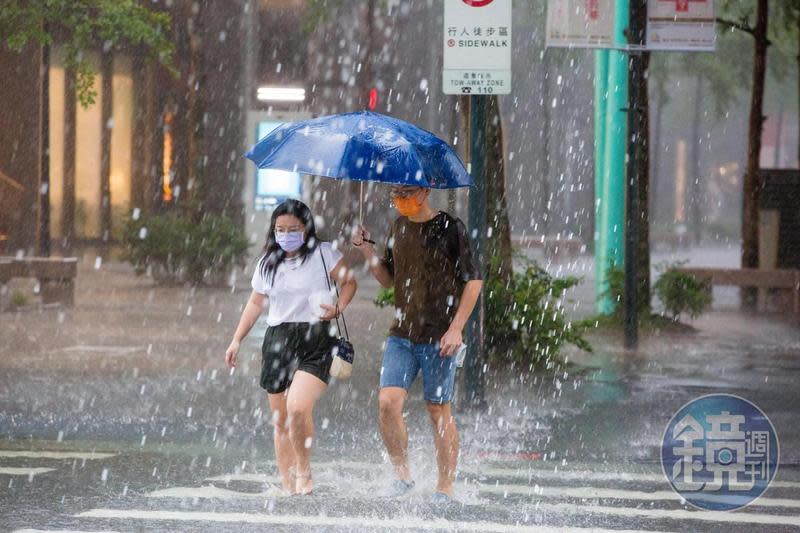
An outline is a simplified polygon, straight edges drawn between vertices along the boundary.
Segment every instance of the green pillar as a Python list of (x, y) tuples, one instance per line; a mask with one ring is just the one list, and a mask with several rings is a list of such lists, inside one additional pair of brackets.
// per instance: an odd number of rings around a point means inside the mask
[[(607, 288), (607, 272), (609, 265), (622, 265), (624, 248), (625, 184), (625, 162), (627, 146), (627, 114), (624, 109), (628, 107), (628, 55), (622, 50), (609, 50), (608, 58), (607, 92), (603, 147), (604, 151), (602, 162), (603, 166), (602, 186), (598, 197), (601, 205), (600, 213), (598, 242), (604, 245), (595, 251), (597, 308), (599, 313), (610, 313), (614, 304), (607, 298), (601, 297)], [(615, 11), (614, 46), (621, 48), (626, 46), (628, 42), (625, 33), (628, 27), (629, 15), (629, 0), (615, 0)]]

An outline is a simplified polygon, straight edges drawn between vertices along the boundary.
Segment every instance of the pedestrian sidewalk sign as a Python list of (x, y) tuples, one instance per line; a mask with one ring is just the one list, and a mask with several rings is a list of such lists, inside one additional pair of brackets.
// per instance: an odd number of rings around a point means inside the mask
[(471, 94), (476, 95), (507, 94), (511, 93), (512, 0), (444, 0), (444, 23), (443, 88), (444, 94)]

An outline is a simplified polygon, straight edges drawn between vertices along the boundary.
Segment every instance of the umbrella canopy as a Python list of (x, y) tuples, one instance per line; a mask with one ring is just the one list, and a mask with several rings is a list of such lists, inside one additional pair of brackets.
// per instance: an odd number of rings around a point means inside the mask
[(472, 181), (459, 157), (448, 144), (431, 133), (401, 120), (373, 112), (363, 111), (329, 116), (286, 124), (275, 129), (247, 152), (246, 156), (262, 169), (275, 169), (356, 181), (372, 181), (443, 189), (470, 186)]

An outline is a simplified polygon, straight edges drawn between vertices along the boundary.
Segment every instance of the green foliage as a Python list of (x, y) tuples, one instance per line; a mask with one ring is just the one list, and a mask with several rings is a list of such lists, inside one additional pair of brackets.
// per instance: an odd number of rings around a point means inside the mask
[[(588, 351), (593, 350), (583, 336), (589, 322), (569, 322), (561, 304), (565, 292), (580, 283), (580, 279), (575, 277), (557, 278), (550, 275), (534, 261), (518, 256), (525, 264), (524, 272), (515, 272), (509, 281), (505, 282), (496, 276), (489, 276), (484, 285), (486, 307), (485, 326), (485, 343), (490, 361), (502, 363), (514, 362), (530, 368), (557, 357), (564, 343), (569, 343)], [(394, 289), (380, 289), (374, 301), (378, 308), (394, 304)], [(489, 272), (498, 272), (498, 258), (491, 258)]]
[(9, 304), (11, 308), (16, 308), (23, 307), (29, 304), (30, 301), (27, 295), (23, 292), (19, 290), (14, 290), (11, 294)]
[(602, 297), (609, 299), (613, 306), (612, 315), (618, 318), (622, 316), (623, 310), (624, 286), (625, 278), (624, 269), (619, 265), (611, 263), (608, 267), (606, 274), (607, 287)]
[[(335, 17), (336, 12), (346, 5), (352, 6), (352, 3), (344, 0), (306, 0), (303, 29), (306, 34), (310, 34), (320, 25)], [(384, 10), (388, 8), (388, 0), (377, 0), (374, 5), (377, 10)]]
[(389, 306), (394, 306), (395, 302), (395, 296), (394, 287), (387, 288), (381, 287), (378, 291), (373, 302), (377, 307), (382, 308)]
[[(612, 303), (614, 307), (612, 313), (615, 320), (622, 321), (624, 310), (623, 302), (625, 285), (625, 273), (623, 265), (609, 264), (607, 272), (607, 279), (608, 285), (603, 297), (608, 298)], [(637, 300), (638, 314), (641, 318), (650, 312), (649, 303), (650, 299), (648, 294), (648, 297), (644, 298), (640, 296)]]
[(175, 48), (169, 39), (170, 17), (167, 13), (151, 11), (135, 0), (4, 0), (0, 5), (0, 36), (11, 50), (21, 52), (30, 41), (42, 45), (63, 44), (65, 52), (65, 66), (76, 73), (76, 90), (79, 102), (85, 107), (93, 104), (97, 95), (94, 89), (94, 70), (88, 59), (88, 52), (100, 48), (107, 50), (116, 46), (125, 45), (144, 48), (152, 59), (158, 60), (175, 75), (176, 71), (172, 63)]
[[(565, 342), (591, 352), (591, 345), (582, 337), (587, 325), (582, 322), (573, 323), (568, 320), (562, 303), (565, 292), (580, 283), (580, 278), (573, 277), (557, 278), (550, 275), (534, 261), (518, 256), (525, 264), (524, 271), (514, 273), (509, 282), (504, 282), (490, 274), (484, 286), (486, 306), (485, 331), (488, 354), (491, 361), (502, 362), (512, 361), (531, 367), (555, 358)], [(489, 272), (497, 272), (494, 257), (490, 262)]]
[(666, 312), (671, 316), (673, 320), (677, 321), (681, 314), (687, 313), (693, 319), (700, 315), (711, 303), (711, 287), (708, 280), (699, 280), (695, 277), (677, 270), (683, 263), (668, 264), (664, 263), (656, 267), (662, 274), (654, 285), (654, 292), (664, 306)]
[(164, 214), (130, 219), (125, 226), (123, 241), (125, 248), (124, 258), (133, 264), (138, 274), (151, 273), (158, 283), (189, 282), (193, 284), (219, 284), (234, 265), (243, 267), (249, 244), (243, 230), (232, 221), (224, 216), (208, 215), (198, 222), (172, 214)]
[[(677, 271), (685, 262), (674, 263), (661, 263), (656, 268), (661, 274), (658, 280), (653, 287), (653, 295), (657, 296), (664, 306), (666, 313), (670, 315), (673, 321), (677, 321), (681, 314), (687, 313), (693, 319), (700, 315), (711, 302), (710, 286), (707, 281), (700, 281), (692, 276)], [(603, 320), (604, 323), (615, 324), (621, 324), (624, 310), (623, 304), (625, 275), (623, 267), (618, 265), (610, 265), (607, 273), (608, 287), (604, 295), (612, 301), (614, 308), (609, 318)], [(652, 295), (647, 295), (647, 298), (638, 298), (638, 315), (640, 323), (646, 324), (652, 321), (653, 317), (650, 313), (649, 304)]]

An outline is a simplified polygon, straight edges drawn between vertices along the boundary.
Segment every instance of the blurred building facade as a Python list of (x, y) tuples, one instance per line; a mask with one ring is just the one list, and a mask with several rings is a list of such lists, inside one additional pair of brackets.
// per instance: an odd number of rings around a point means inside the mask
[[(178, 76), (147, 60), (141, 50), (123, 49), (90, 55), (97, 71), (98, 102), (86, 110), (74, 101), (73, 76), (63, 68), (62, 53), (56, 44), (49, 55), (47, 110), (43, 113), (42, 50), (33, 46), (20, 55), (0, 47), (0, 72), (7, 74), (0, 88), (4, 111), (0, 116), (0, 232), (7, 252), (34, 253), (42, 236), (43, 205), (49, 204), (49, 227), (54, 253), (81, 244), (102, 245), (114, 242), (126, 217), (133, 213), (189, 208), (197, 212), (223, 213), (242, 223), (254, 245), (262, 243), (272, 206), (287, 196), (298, 197), (312, 206), (328, 239), (344, 233), (358, 212), (360, 189), (346, 182), (256, 170), (242, 153), (281, 122), (369, 108), (414, 122), (447, 140), (465, 157), (462, 107), (458, 97), (441, 94), (443, 9), (440, 0), (366, 0), (360, 1), (264, 0), (158, 0), (147, 6), (171, 12)], [(593, 237), (593, 53), (588, 50), (544, 49), (543, 2), (514, 2), (512, 95), (500, 97), (504, 131), (508, 204), (513, 235), (577, 238), (590, 245)], [(703, 118), (689, 135), (687, 118), (694, 108), (692, 84), (678, 78), (669, 85), (669, 99), (652, 93), (651, 146), (651, 221), (658, 235), (701, 215), (707, 232), (716, 220), (736, 229), (744, 154), (745, 104), (722, 119)], [(774, 144), (772, 161), (796, 162), (796, 156), (780, 147), (796, 145), (795, 112), (781, 109), (781, 121), (766, 135), (764, 155)], [(389, 225), (388, 198), (384, 187), (367, 185), (363, 218), (379, 234)], [(436, 192), (433, 203), (465, 218), (466, 192)], [(50, 184), (41, 203), (43, 149), (48, 145)], [(702, 93), (704, 110), (713, 96)]]

